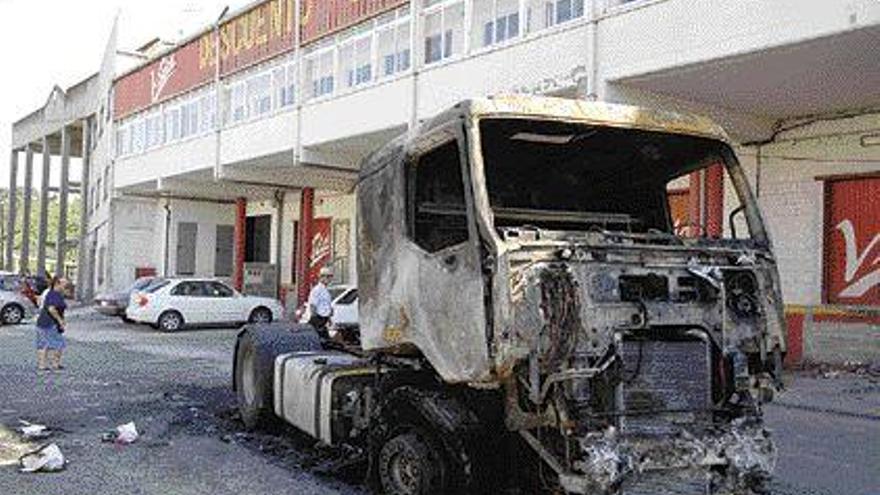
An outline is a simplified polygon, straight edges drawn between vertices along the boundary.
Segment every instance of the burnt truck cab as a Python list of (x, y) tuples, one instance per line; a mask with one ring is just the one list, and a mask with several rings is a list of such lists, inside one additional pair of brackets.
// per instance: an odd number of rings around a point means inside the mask
[[(312, 328), (282, 324), (245, 326), (236, 343), (233, 377), (242, 418), (248, 427), (276, 417), (366, 463), (370, 480), (385, 494), (430, 494), (519, 489), (521, 493), (758, 493), (773, 469), (776, 449), (762, 423), (762, 406), (779, 386), (785, 343), (778, 276), (770, 241), (744, 174), (722, 129), (702, 118), (653, 110), (565, 99), (513, 96), (467, 100), (386, 145), (364, 161), (357, 186), (360, 343), (323, 341)], [(691, 174), (708, 169), (726, 172), (731, 213), (726, 228), (674, 224), (667, 191), (685, 186)]]
[[(657, 473), (675, 473), (688, 483), (706, 483), (722, 491), (757, 490), (774, 466), (775, 449), (761, 422), (761, 407), (780, 385), (781, 364), (786, 348), (779, 279), (771, 242), (744, 173), (722, 128), (703, 118), (655, 110), (566, 99), (512, 96), (467, 100), (384, 147), (364, 161), (357, 189), (358, 210), (360, 331), (362, 351), (423, 360), (443, 384), (469, 388), (500, 396), (506, 429), (521, 437), (563, 490), (570, 493), (604, 493), (644, 483)], [(715, 166), (724, 169), (729, 200), (740, 203), (728, 219), (728, 238), (708, 236), (705, 226), (674, 226), (667, 191), (694, 173)]]

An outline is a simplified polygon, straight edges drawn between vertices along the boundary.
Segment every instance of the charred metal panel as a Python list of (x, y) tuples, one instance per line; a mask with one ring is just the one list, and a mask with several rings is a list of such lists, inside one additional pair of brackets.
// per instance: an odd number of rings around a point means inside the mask
[(490, 372), (485, 328), (486, 322), (483, 302), (483, 281), (475, 239), (432, 253), (422, 250), (406, 234), (406, 167), (414, 166), (408, 156), (427, 151), (449, 139), (450, 134), (438, 129), (421, 140), (409, 144), (417, 149), (405, 150), (398, 140), (389, 151), (379, 153), (370, 158), (358, 187), (360, 250), (358, 254), (361, 340), (364, 351), (381, 350), (404, 353), (417, 351), (424, 355), (442, 378), (451, 383), (485, 380)]

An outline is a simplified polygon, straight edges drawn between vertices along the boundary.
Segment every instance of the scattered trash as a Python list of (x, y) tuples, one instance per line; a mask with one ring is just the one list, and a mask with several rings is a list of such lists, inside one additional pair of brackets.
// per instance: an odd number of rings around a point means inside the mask
[(133, 443), (139, 438), (139, 434), (133, 421), (125, 424), (118, 426), (115, 431), (104, 433), (100, 439), (104, 442), (113, 442), (121, 445), (125, 445)]
[(29, 473), (38, 472), (56, 472), (64, 469), (66, 462), (64, 457), (59, 447), (54, 443), (42, 447), (32, 452), (25, 454), (19, 458), (20, 467), (20, 471)]
[(29, 440), (36, 439), (43, 439), (52, 435), (52, 431), (47, 426), (38, 424), (33, 424), (23, 420), (19, 420), (23, 427), (19, 428), (19, 429), (24, 438)]

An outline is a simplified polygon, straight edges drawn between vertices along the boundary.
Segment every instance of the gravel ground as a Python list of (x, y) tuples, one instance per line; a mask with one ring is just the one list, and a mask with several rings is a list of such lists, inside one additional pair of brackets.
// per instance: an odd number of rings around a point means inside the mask
[[(315, 451), (312, 441), (294, 432), (245, 434), (234, 412), (234, 397), (230, 389), (231, 351), (236, 333), (234, 329), (192, 330), (169, 336), (141, 326), (129, 326), (85, 312), (70, 317), (65, 371), (39, 374), (35, 370), (32, 330), (30, 326), (0, 327), (0, 494), (182, 494), (260, 494), (286, 492), (316, 494), (361, 494), (357, 481), (320, 476), (321, 467), (334, 454)], [(56, 433), (43, 443), (56, 442), (70, 463), (64, 472), (48, 474), (21, 474), (9, 461), (20, 442), (9, 431), (16, 428), (20, 419), (50, 426)], [(135, 444), (124, 446), (100, 442), (103, 433), (132, 420), (143, 435)]]
[[(289, 428), (276, 432), (244, 433), (234, 409), (234, 397), (230, 389), (231, 359), (235, 329), (212, 329), (163, 334), (146, 327), (128, 325), (81, 310), (70, 317), (65, 371), (39, 374), (35, 370), (31, 326), (0, 327), (0, 495), (11, 494), (239, 494), (294, 493), (362, 495), (366, 493), (356, 473), (337, 472), (337, 452), (319, 450), (310, 439)], [(772, 491), (778, 495), (876, 495), (880, 486), (880, 383), (874, 375), (844, 373), (825, 378), (802, 374), (791, 376), (789, 390), (766, 409), (768, 423), (775, 433), (781, 454)], [(52, 474), (19, 474), (14, 462), (25, 446), (14, 431), (22, 420), (48, 425), (56, 431), (50, 441), (58, 444), (70, 463), (64, 472)], [(134, 445), (122, 446), (101, 442), (101, 434), (133, 420), (143, 435)]]

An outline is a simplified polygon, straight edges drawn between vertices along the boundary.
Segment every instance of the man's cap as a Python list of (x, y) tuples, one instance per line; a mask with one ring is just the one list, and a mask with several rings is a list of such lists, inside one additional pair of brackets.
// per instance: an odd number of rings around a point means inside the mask
[(324, 276), (333, 276), (333, 271), (331, 268), (327, 267), (322, 267), (319, 272), (319, 276), (323, 277)]

